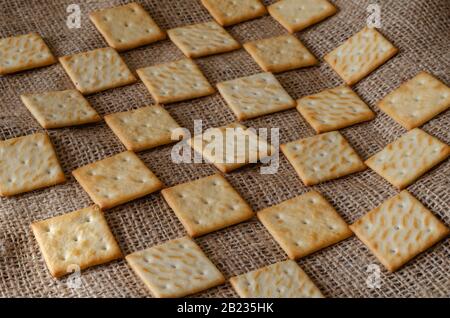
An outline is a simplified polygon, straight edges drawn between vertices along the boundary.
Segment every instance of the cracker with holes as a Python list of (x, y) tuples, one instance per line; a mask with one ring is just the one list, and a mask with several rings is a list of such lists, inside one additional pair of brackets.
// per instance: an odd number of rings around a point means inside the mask
[(191, 237), (196, 237), (233, 225), (247, 220), (254, 216), (251, 208), (223, 176), (217, 174), (207, 177), (174, 186), (174, 187), (163, 189), (162, 194)]
[(267, 13), (265, 6), (261, 2), (260, 0), (200, 0), (204, 6), (219, 24), (223, 26), (227, 26), (239, 23), (245, 21), (260, 17)]
[(31, 224), (34, 235), (38, 243), (48, 268), (52, 276), (56, 277), (60, 277), (78, 270), (82, 270), (86, 268), (105, 263), (122, 257), (121, 251), (113, 235), (110, 230), (102, 212), (96, 205), (90, 207), (41, 221), (35, 222)]
[(103, 209), (107, 209), (144, 196), (161, 189), (163, 185), (159, 179), (155, 176), (151, 170), (147, 168), (137, 155), (130, 151), (126, 151), (99, 161), (86, 165), (75, 170), (71, 173), (95, 203)]
[(281, 36), (249, 42), (244, 44), (244, 47), (251, 56), (264, 71), (276, 73), (314, 65), (315, 65), (319, 62), (300, 41), (298, 38), (293, 35), (283, 35)]
[(213, 94), (215, 91), (203, 74), (198, 66), (191, 59), (183, 59), (178, 61), (138, 69), (137, 73), (149, 91), (155, 101), (159, 103), (170, 103), (192, 99)]
[(402, 136), (400, 138), (388, 145), (381, 151), (366, 160), (365, 164), (397, 188), (402, 189), (411, 184), (432, 168), (447, 158), (450, 154), (450, 147), (436, 138), (428, 134), (419, 128), (415, 128)]
[(160, 298), (170, 298), (181, 297), (196, 293), (216, 286), (225, 283), (225, 278), (211, 261), (207, 257), (196, 243), (191, 238), (183, 237), (184, 238), (175, 239), (153, 247), (127, 255), (126, 260), (130, 266), (137, 275), (145, 284), (151, 292), (153, 296)]
[(222, 172), (227, 173), (246, 165), (250, 163), (255, 163), (263, 158), (268, 157), (275, 151), (271, 145), (257, 135), (256, 132), (238, 123), (233, 123), (228, 125), (209, 129), (203, 133), (199, 134), (188, 140), (188, 144), (197, 152), (201, 154), (206, 160), (214, 164)]
[(29, 34), (5, 38), (0, 39), (0, 75), (4, 75), (17, 72), (50, 65), (56, 63), (57, 61), (45, 43), (41, 36), (35, 33), (31, 33)]
[(186, 56), (190, 58), (195, 58), (232, 51), (240, 48), (240, 45), (225, 29), (215, 22), (207, 22), (171, 29), (167, 31), (168, 35), (171, 40), (184, 54)]
[(273, 74), (269, 73), (262, 73), (250, 76), (219, 83), (217, 85), (218, 90), (236, 116), (238, 120), (246, 120), (284, 110), (290, 109), (295, 107), (295, 102), (284, 89)]
[(34, 134), (0, 141), (0, 196), (10, 196), (54, 185), (65, 182), (65, 177), (60, 165), (49, 136), (43, 133)]
[(155, 106), (149, 106), (129, 111), (111, 114), (104, 117), (105, 121), (128, 150), (136, 151), (140, 151), (152, 148), (174, 142), (171, 138), (172, 130), (180, 127), (170, 115), (163, 107), (157, 105)]
[(450, 234), (450, 230), (440, 221), (419, 201), (408, 192), (404, 190), (397, 195), (387, 200), (379, 206), (371, 211), (351, 225), (350, 227), (361, 241), (370, 249), (384, 266), (391, 272), (395, 271), (416, 256), (446, 237)]
[(85, 95), (134, 83), (136, 79), (118, 53), (112, 48), (102, 48), (59, 58), (61, 64), (78, 90)]
[(291, 33), (299, 31), (319, 22), (336, 13), (337, 9), (329, 2), (325, 0), (281, 0), (271, 5), (267, 8), (271, 16), (276, 20)]
[(336, 130), (373, 119), (375, 115), (371, 110), (359, 97), (359, 96), (348, 87), (343, 86), (324, 90), (316, 94), (300, 98), (297, 102), (297, 109), (301, 114), (317, 133), (321, 133)]
[(282, 151), (296, 171), (305, 185), (309, 186), (355, 173), (366, 169), (366, 167), (358, 155), (343, 136), (336, 131), (326, 133), (298, 140), (281, 145)]
[(75, 90), (65, 90), (63, 91), (52, 91), (43, 93), (29, 94), (21, 95), (21, 99), (27, 108), (43, 128), (50, 129), (92, 123), (101, 121), (101, 118), (79, 91)]
[(307, 193), (265, 209), (257, 213), (258, 218), (291, 259), (298, 259), (350, 237), (352, 233), (348, 226), (328, 201), (322, 195), (315, 191), (312, 191)]
[(131, 3), (124, 5), (105, 9), (90, 13), (89, 17), (109, 45), (119, 51), (123, 51), (128, 50), (164, 39), (166, 36), (141, 5), (137, 3)]
[(241, 298), (323, 298), (324, 296), (307, 275), (292, 259), (287, 261), (279, 262), (244, 274), (230, 278), (231, 285)]
[(408, 130), (418, 127), (422, 125), (450, 107), (450, 88), (433, 76), (425, 72), (420, 73), (402, 85), (382, 99), (378, 104), (379, 108)]
[(373, 28), (366, 27), (348, 39), (341, 45), (326, 55), (324, 59), (344, 81), (348, 85), (353, 85), (361, 80), (387, 61), (397, 53), (398, 49), (391, 44), (383, 35)]

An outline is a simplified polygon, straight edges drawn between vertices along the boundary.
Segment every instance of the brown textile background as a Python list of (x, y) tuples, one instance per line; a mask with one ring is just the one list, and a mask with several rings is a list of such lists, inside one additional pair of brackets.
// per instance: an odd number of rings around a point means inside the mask
[[(75, 128), (56, 129), (49, 132), (69, 181), (65, 184), (9, 198), (0, 199), (0, 296), (127, 297), (143, 297), (151, 295), (123, 260), (82, 271), (82, 288), (72, 289), (67, 286), (67, 278), (56, 280), (50, 276), (29, 226), (31, 222), (69, 212), (93, 204), (69, 173), (76, 168), (125, 150), (104, 122)], [(376, 1), (382, 6), (382, 33), (400, 49), (400, 53), (353, 88), (378, 115), (375, 120), (341, 130), (343, 134), (365, 160), (406, 131), (377, 108), (374, 104), (393, 89), (423, 69), (437, 76), (448, 85), (450, 81), (450, 0), (388, 0), (384, 1), (332, 0), (339, 10), (336, 16), (296, 34), (319, 59), (365, 25), (368, 5)], [(299, 263), (327, 297), (404, 297), (423, 296), (450, 297), (450, 239), (445, 240), (413, 260), (404, 268), (393, 274), (382, 269), (380, 290), (366, 287), (367, 265), (379, 262), (357, 238), (353, 237), (302, 259)], [(260, 175), (258, 166), (252, 165), (227, 175), (228, 179), (256, 211), (312, 189), (323, 192), (347, 222), (351, 223), (398, 191), (371, 170), (309, 188), (305, 187), (283, 155), (276, 175)], [(106, 43), (88, 19), (87, 14), (93, 10), (122, 4), (129, 1), (33, 0), (0, 0), (0, 38), (36, 31), (41, 34), (57, 57), (106, 46)], [(227, 278), (285, 259), (286, 255), (255, 218), (247, 222), (200, 237), (196, 241)], [(129, 253), (184, 235), (185, 231), (160, 194), (156, 193), (107, 211), (106, 217), (124, 253)], [(0, 138), (5, 139), (24, 135), (42, 130), (20, 101), (19, 94), (73, 88), (72, 84), (60, 65), (55, 65), (0, 78)], [(449, 178), (450, 163), (449, 159), (407, 188), (449, 226), (450, 222)], [(192, 130), (194, 119), (203, 119), (205, 127), (224, 125), (235, 119), (219, 95), (165, 106), (179, 124)], [(166, 29), (213, 19), (197, 0), (139, 0), (162, 28)], [(138, 154), (168, 187), (216, 172), (210, 164), (173, 164), (170, 160), (171, 145)], [(211, 84), (257, 73), (261, 70), (246, 52), (242, 49), (230, 53), (196, 59)], [(289, 93), (295, 98), (341, 84), (341, 80), (323, 61), (319, 66), (278, 74), (278, 78)], [(140, 107), (154, 103), (142, 82), (88, 96), (88, 100), (101, 115)], [(313, 131), (294, 109), (247, 121), (246, 125), (254, 127), (280, 127), (281, 143), (312, 135)], [(121, 54), (132, 71), (138, 68), (181, 58), (183, 54), (168, 40), (160, 42)], [(269, 16), (227, 28), (241, 43), (288, 32)], [(423, 126), (424, 130), (450, 144), (449, 126), (450, 115), (448, 110)], [(65, 24), (67, 4), (79, 2), (82, 12), (82, 29), (68, 29)], [(196, 295), (202, 297), (237, 297), (228, 283)]]

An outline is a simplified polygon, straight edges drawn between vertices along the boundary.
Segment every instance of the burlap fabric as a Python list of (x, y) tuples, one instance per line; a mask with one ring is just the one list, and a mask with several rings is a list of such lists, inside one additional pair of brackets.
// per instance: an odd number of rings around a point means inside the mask
[[(123, 260), (82, 271), (80, 288), (69, 288), (67, 279), (55, 280), (50, 276), (29, 226), (31, 222), (83, 208), (93, 203), (69, 173), (76, 168), (122, 151), (124, 147), (104, 123), (49, 131), (64, 170), (69, 179), (67, 183), (11, 198), (0, 198), (0, 296), (141, 297), (149, 293)], [(387, 93), (423, 69), (431, 72), (448, 84), (450, 80), (450, 2), (446, 0), (396, 0), (386, 1), (334, 0), (340, 10), (335, 16), (298, 34), (301, 39), (319, 59), (365, 25), (368, 5), (375, 1), (381, 5), (382, 31), (401, 51), (398, 55), (355, 86), (355, 90), (377, 114), (376, 119), (341, 131), (365, 160), (406, 131), (378, 109), (374, 104)], [(382, 268), (380, 289), (372, 289), (367, 286), (367, 265), (379, 262), (357, 238), (353, 237), (302, 259), (299, 263), (327, 297), (401, 297), (424, 296), (444, 297), (450, 295), (450, 243), (448, 239), (419, 256), (398, 272), (390, 275)], [(309, 188), (303, 185), (285, 158), (281, 156), (279, 172), (273, 175), (260, 175), (258, 166), (249, 166), (226, 176), (256, 211), (312, 189), (322, 192), (332, 203), (347, 222), (351, 223), (398, 191), (371, 170)], [(92, 10), (122, 4), (128, 1), (76, 1), (0, 0), (0, 36), (5, 37), (35, 31), (42, 35), (57, 57), (107, 46), (86, 15)], [(228, 278), (285, 259), (286, 255), (259, 222), (255, 219), (196, 239), (199, 245)], [(105, 214), (111, 228), (125, 254), (185, 235), (184, 229), (159, 193), (116, 207)], [(21, 102), (19, 94), (71, 88), (72, 84), (59, 64), (0, 78), (0, 139), (6, 139), (42, 130)], [(205, 127), (224, 125), (234, 120), (234, 116), (219, 95), (168, 105), (167, 109), (182, 126), (192, 129), (194, 119), (203, 119)], [(449, 178), (450, 164), (448, 160), (407, 188), (449, 226), (450, 222)], [(162, 28), (166, 29), (213, 19), (197, 0), (146, 0), (141, 2)], [(173, 164), (170, 159), (171, 145), (138, 154), (166, 185), (170, 186), (214, 173), (215, 169), (209, 164)], [(257, 73), (261, 70), (244, 50), (203, 58), (197, 60), (209, 80), (214, 83)], [(324, 62), (319, 66), (276, 75), (288, 92), (295, 98), (341, 84), (341, 80)], [(132, 85), (89, 96), (88, 100), (102, 115), (135, 108), (154, 103), (141, 81)], [(246, 125), (254, 127), (280, 127), (281, 143), (312, 135), (313, 131), (294, 109), (248, 121)], [(121, 54), (131, 69), (182, 58), (182, 53), (168, 40)], [(248, 41), (286, 33), (270, 16), (227, 28), (242, 43)], [(424, 130), (450, 144), (449, 126), (450, 115), (448, 110), (423, 126)], [(67, 4), (79, 2), (82, 13), (81, 29), (66, 28)], [(228, 283), (195, 296), (203, 297), (237, 297)]]

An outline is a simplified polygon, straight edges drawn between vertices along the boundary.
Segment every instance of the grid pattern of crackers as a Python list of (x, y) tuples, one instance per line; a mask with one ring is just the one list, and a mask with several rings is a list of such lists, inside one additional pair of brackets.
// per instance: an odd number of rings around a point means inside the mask
[[(447, 150), (446, 150), (447, 152), (449, 151)], [(442, 107), (442, 106), (441, 105), (441, 107)]]

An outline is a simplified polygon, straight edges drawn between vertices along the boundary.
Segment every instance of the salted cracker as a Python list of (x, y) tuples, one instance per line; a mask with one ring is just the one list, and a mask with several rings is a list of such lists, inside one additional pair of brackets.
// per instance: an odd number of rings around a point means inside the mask
[(246, 43), (243, 46), (262, 69), (267, 72), (272, 72), (277, 73), (318, 64), (318, 60), (315, 57), (300, 41), (295, 35), (283, 35), (279, 36)]
[(421, 72), (413, 78), (406, 82), (383, 98), (378, 104), (379, 108), (408, 130), (418, 127), (430, 120), (435, 116), (444, 111), (450, 107), (450, 88), (429, 73), (425, 72)]
[(200, 292), (224, 283), (226, 279), (211, 261), (207, 257), (196, 243), (191, 238), (183, 237), (184, 238), (175, 239), (153, 247), (127, 255), (126, 260), (135, 273), (145, 284), (151, 292), (153, 296), (160, 298), (170, 298), (181, 297)]
[(304, 194), (265, 209), (256, 213), (259, 219), (270, 233), (291, 259), (295, 259), (303, 257), (324, 248), (343, 240), (349, 237), (353, 234), (346, 223), (340, 216), (333, 207), (321, 194), (315, 191)]
[(214, 21), (209, 22), (196, 24), (171, 29), (167, 31), (168, 35), (171, 40), (184, 54), (186, 56), (190, 58), (196, 58), (204, 56), (228, 52), (238, 49), (242, 46), (222, 27)]
[(218, 83), (217, 87), (220, 93), (236, 116), (238, 120), (245, 120), (292, 108), (295, 107), (295, 102), (284, 89), (273, 74), (269, 73), (259, 73), (259, 74)]
[(365, 161), (365, 164), (397, 188), (402, 189), (411, 184), (429, 170), (447, 158), (450, 154), (450, 147), (436, 138), (428, 134), (419, 128), (415, 128), (402, 136)]
[(336, 131), (326, 133), (298, 140), (281, 145), (281, 149), (298, 174), (305, 185), (312, 185), (344, 176), (367, 169), (358, 155), (343, 136)]
[(201, 154), (207, 161), (212, 163), (222, 172), (227, 173), (246, 165), (250, 163), (256, 163), (257, 161), (269, 156), (275, 151), (271, 145), (261, 138), (255, 132), (240, 124), (236, 123), (232, 123), (224, 126), (212, 128), (208, 131), (204, 133), (196, 135), (188, 140), (188, 144), (197, 152)]
[(35, 222), (31, 224), (31, 228), (38, 243), (48, 268), (52, 276), (59, 277), (69, 274), (76, 270), (82, 270), (86, 268), (105, 263), (122, 257), (121, 251), (113, 235), (110, 230), (102, 212), (96, 205), (83, 209), (41, 221)]
[(371, 110), (359, 97), (356, 93), (346, 86), (342, 86), (324, 90), (316, 94), (300, 98), (297, 102), (297, 109), (305, 119), (313, 128), (317, 133), (321, 133), (340, 129), (352, 125), (373, 119), (375, 115)]
[(5, 38), (0, 39), (0, 75), (4, 75), (21, 71), (50, 65), (56, 63), (57, 61), (45, 43), (41, 36), (36, 33), (30, 33), (28, 34)]
[(185, 183), (177, 185), (173, 187), (164, 189), (161, 192), (164, 198), (175, 213), (191, 237), (196, 237), (242, 222), (249, 219), (254, 215), (251, 208), (223, 176), (216, 174), (210, 176)]
[(167, 35), (158, 26), (151, 17), (139, 3), (131, 3), (124, 5), (105, 9), (89, 13), (90, 19), (105, 39), (108, 45), (119, 51), (123, 51), (128, 50), (164, 39)]
[(395, 271), (416, 256), (446, 237), (450, 234), (450, 230), (440, 221), (419, 201), (407, 191), (404, 190), (397, 195), (387, 200), (379, 206), (371, 211), (351, 225), (349, 226), (357, 236), (375, 255), (384, 266), (391, 272)]
[(162, 188), (162, 183), (145, 164), (141, 161), (137, 155), (130, 151), (126, 151), (99, 161), (86, 165), (75, 170), (71, 173), (95, 203), (103, 209), (107, 209), (144, 196)]
[(118, 53), (112, 48), (102, 48), (69, 56), (58, 58), (61, 64), (78, 90), (84, 94), (90, 94), (113, 88), (130, 84), (136, 81), (135, 77), (128, 68)]
[(201, 0), (203, 5), (220, 25), (227, 26), (235, 24), (262, 16), (267, 13), (265, 6), (261, 2), (260, 0), (238, 0), (240, 1), (232, 0)]
[(42, 127), (48, 129), (79, 125), (101, 121), (101, 118), (79, 91), (75, 90), (65, 90), (63, 91), (52, 91), (41, 93), (27, 94), (21, 95), (21, 100)]
[(35, 134), (0, 141), (0, 196), (10, 196), (62, 183), (66, 180), (50, 139), (48, 135), (44, 133), (37, 133)]
[(172, 130), (180, 127), (165, 109), (162, 106), (157, 105), (153, 106), (149, 106), (129, 111), (110, 114), (104, 117), (105, 121), (128, 150), (136, 151), (140, 151), (152, 148), (174, 142), (171, 138)]
[(138, 69), (137, 73), (149, 91), (155, 101), (159, 103), (171, 103), (201, 97), (213, 94), (215, 91), (203, 74), (198, 66), (191, 59), (183, 59), (178, 61)]
[(373, 28), (366, 27), (348, 39), (343, 44), (324, 56), (324, 59), (344, 81), (348, 85), (353, 85), (369, 74), (383, 64), (397, 53), (398, 49), (391, 44), (383, 35)]
[(303, 270), (299, 267), (295, 261), (287, 260), (270, 265), (254, 271), (230, 278), (231, 285), (241, 298), (322, 298), (324, 297), (320, 291)]
[(271, 5), (267, 8), (271, 16), (276, 20), (291, 33), (299, 31), (319, 22), (336, 13), (337, 9), (329, 2), (325, 0), (281, 0)]

